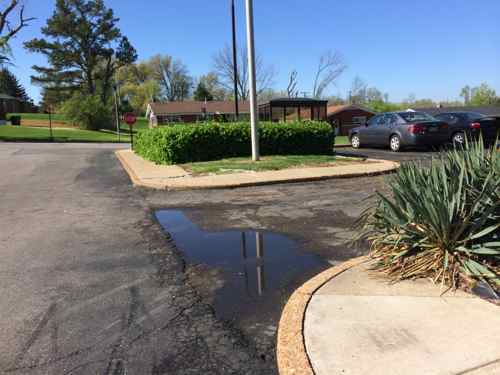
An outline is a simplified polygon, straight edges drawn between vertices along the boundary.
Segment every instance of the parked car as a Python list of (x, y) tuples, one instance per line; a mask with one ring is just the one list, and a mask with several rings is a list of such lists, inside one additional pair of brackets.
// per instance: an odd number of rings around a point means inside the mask
[(436, 118), (449, 124), (450, 141), (454, 144), (464, 144), (466, 137), (473, 140), (478, 140), (481, 134), (486, 145), (487, 144), (492, 144), (499, 135), (500, 131), (500, 116), (487, 116), (483, 114), (475, 112), (446, 112), (435, 115)]
[(365, 146), (389, 146), (392, 151), (396, 152), (407, 146), (435, 146), (447, 143), (449, 138), (449, 133), (448, 124), (433, 117), (423, 112), (406, 111), (408, 112), (395, 112), (380, 114), (373, 117), (363, 126), (357, 127), (350, 130), (349, 137), (353, 149)]

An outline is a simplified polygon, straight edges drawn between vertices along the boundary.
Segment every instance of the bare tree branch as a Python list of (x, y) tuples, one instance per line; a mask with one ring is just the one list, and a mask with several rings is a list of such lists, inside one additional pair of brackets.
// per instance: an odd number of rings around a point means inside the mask
[(318, 98), (322, 97), (324, 92), (327, 87), (334, 83), (343, 72), (347, 69), (347, 65), (343, 61), (343, 57), (339, 52), (328, 51), (320, 57), (316, 74), (314, 82), (313, 93), (313, 97)]
[(349, 94), (349, 102), (352, 104), (362, 104), (366, 102), (367, 95), (367, 91), (368, 87), (367, 83), (358, 76), (356, 76), (353, 81), (351, 85), (351, 88)]
[[(214, 55), (213, 60), (214, 71), (217, 75), (222, 86), (228, 90), (232, 91), (234, 87), (234, 73), (232, 51), (227, 44), (224, 48)], [(248, 100), (249, 96), (249, 79), (247, 51), (244, 47), (238, 51), (238, 67), (237, 82), (238, 94), (241, 100)], [(261, 56), (257, 55), (255, 63), (256, 70), (257, 95), (272, 87), (276, 73), (273, 66), (265, 64)]]
[[(35, 19), (34, 17), (25, 18), (24, 15), (25, 8), (24, 5), (20, 5), (19, 0), (11, 0), (10, 4), (4, 10), (0, 12), (0, 44), (3, 46), (7, 44), (11, 38), (15, 36), (21, 29), (29, 25), (29, 22)], [(9, 16), (19, 5), (19, 19), (15, 26), (12, 26), (9, 20)], [(8, 31), (4, 34), (5, 29)]]
[(188, 98), (193, 85), (193, 80), (189, 73), (187, 68), (181, 60), (174, 60), (171, 56), (165, 55), (164, 56), (158, 55), (150, 59), (148, 63), (153, 71), (153, 75), (159, 84), (165, 98), (169, 101), (182, 101)]

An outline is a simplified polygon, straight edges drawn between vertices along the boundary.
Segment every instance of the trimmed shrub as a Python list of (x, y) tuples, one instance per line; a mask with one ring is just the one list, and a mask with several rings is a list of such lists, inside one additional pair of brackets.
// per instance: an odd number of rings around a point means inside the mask
[[(251, 155), (251, 142), (250, 125), (247, 121), (238, 123), (206, 123), (189, 125), (185, 124), (140, 130), (136, 137), (134, 148), (135, 152), (145, 158), (158, 164), (174, 164), (201, 161), (219, 160), (224, 158), (246, 156)], [(260, 139), (260, 149), (262, 155), (309, 154), (329, 154), (333, 153), (334, 135), (332, 128), (328, 123), (308, 121), (309, 122), (277, 123), (260, 123), (259, 129)]]
[(21, 116), (17, 115), (12, 115), (8, 117), (8, 119), (11, 123), (11, 125), (16, 126), (20, 126), (21, 124)]

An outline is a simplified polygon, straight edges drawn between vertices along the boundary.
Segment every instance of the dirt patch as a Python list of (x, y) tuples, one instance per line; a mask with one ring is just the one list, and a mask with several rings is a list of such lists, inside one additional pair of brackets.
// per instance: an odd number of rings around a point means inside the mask
[[(43, 120), (25, 119), (21, 119), (21, 126), (30, 127), (50, 128), (50, 124), (48, 120)], [(73, 128), (77, 129), (77, 127), (69, 122), (57, 120), (53, 120), (52, 123), (52, 127), (55, 128)]]

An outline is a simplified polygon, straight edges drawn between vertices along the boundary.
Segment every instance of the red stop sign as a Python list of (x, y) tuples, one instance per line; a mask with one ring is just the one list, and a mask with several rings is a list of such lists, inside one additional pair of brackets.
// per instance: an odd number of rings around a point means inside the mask
[(123, 118), (126, 123), (131, 126), (131, 125), (135, 124), (135, 123), (137, 119), (134, 113), (129, 113), (131, 112), (124, 114)]

